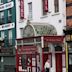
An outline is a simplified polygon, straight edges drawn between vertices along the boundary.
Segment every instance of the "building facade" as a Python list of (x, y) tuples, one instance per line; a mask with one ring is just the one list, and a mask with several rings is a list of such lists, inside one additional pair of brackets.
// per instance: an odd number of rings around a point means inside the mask
[(16, 12), (15, 8), (16, 10), (15, 4), (15, 0), (0, 0), (0, 72), (5, 72), (3, 71), (7, 72), (11, 72), (9, 71), (14, 72), (15, 72), (15, 66), (16, 68), (15, 64), (16, 66), (15, 62), (16, 64), (15, 59), (15, 46), (16, 32)]
[[(65, 54), (65, 49), (63, 45), (64, 42), (63, 37), (64, 33), (63, 35), (63, 30), (66, 25), (66, 4), (65, 0), (16, 0), (16, 9), (17, 13), (16, 18), (17, 18), (16, 20), (17, 24), (16, 28), (17, 36), (17, 54), (16, 58), (17, 68), (19, 68), (15, 71), (23, 72), (21, 71), (28, 72), (26, 71), (31, 72), (38, 72), (39, 70), (43, 72), (44, 72), (44, 68), (45, 62), (47, 59), (47, 58), (51, 61), (50, 64), (50, 72), (54, 71), (55, 72), (66, 72)], [(25, 61), (25, 64), (22, 62)]]
[(66, 36), (67, 49), (66, 54), (67, 52), (66, 58), (67, 56), (67, 71), (70, 72), (72, 71), (72, 10), (71, 12), (72, 6), (72, 0), (66, 0), (66, 30), (65, 28), (64, 32)]

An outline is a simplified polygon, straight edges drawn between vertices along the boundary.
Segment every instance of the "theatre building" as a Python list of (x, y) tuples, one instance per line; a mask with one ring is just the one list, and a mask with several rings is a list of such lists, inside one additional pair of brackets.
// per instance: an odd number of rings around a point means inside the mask
[(47, 59), (49, 59), (50, 68), (50, 72), (66, 72), (65, 55), (64, 38), (63, 33), (64, 35), (63, 31), (64, 27), (66, 24), (66, 9), (65, 11), (66, 4), (65, 0), (16, 0), (16, 9), (17, 13), (16, 18), (16, 39), (17, 37), (16, 44), (16, 72), (42, 72), (40, 71), (44, 72), (44, 66)]
[[(44, 72), (44, 67), (45, 63), (47, 60), (48, 58), (49, 60), (50, 68), (50, 72), (63, 72), (67, 71), (65, 69), (65, 49), (63, 45), (64, 41), (64, 36), (58, 36), (56, 35), (56, 31), (54, 27), (53, 26), (48, 24), (49, 25), (38, 25), (28, 24), (24, 29), (24, 38), (21, 38), (17, 39), (16, 43), (17, 42), (16, 60), (16, 72), (40, 72), (38, 71), (42, 72), (40, 71)], [(50, 30), (51, 32), (48, 31)], [(53, 27), (53, 31), (52, 29)]]

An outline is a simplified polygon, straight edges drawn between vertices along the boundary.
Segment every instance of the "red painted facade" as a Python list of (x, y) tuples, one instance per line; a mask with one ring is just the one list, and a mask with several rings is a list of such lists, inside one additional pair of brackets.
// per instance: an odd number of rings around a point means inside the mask
[[(40, 49), (43, 51), (41, 53), (37, 52), (40, 51), (37, 49), (39, 49), (37, 45), (38, 44), (27, 45), (23, 45), (17, 46), (16, 60), (17, 64), (16, 63), (17, 67), (15, 68), (17, 68), (16, 72), (34, 72), (33, 70), (35, 70), (35, 72), (38, 72), (39, 70), (43, 71), (41, 72), (44, 72), (45, 69), (44, 68), (45, 63), (48, 58), (50, 61), (50, 67), (52, 67), (53, 66), (52, 61), (53, 60), (52, 57), (52, 51), (50, 51), (48, 50), (47, 52), (46, 48), (48, 44), (48, 43), (55, 44), (55, 43), (58, 44), (56, 43), (60, 44), (63, 43), (64, 36), (44, 36), (43, 38), (44, 44), (44, 48), (42, 48), (42, 45)], [(56, 60), (55, 64), (56, 62), (55, 66), (56, 64), (56, 72), (62, 72), (62, 54), (64, 54), (63, 51), (55, 51), (55, 56)], [(25, 63), (26, 67), (26, 69), (25, 71), (22, 67), (22, 61), (21, 63), (22, 60), (21, 59), (23, 55), (26, 55), (26, 65)], [(29, 38), (27, 38), (27, 41), (29, 39), (33, 39), (42, 38), (40, 37), (33, 37)], [(39, 68), (40, 63), (38, 62), (42, 61), (42, 66), (41, 64), (42, 68), (40, 69)], [(22, 41), (26, 40), (26, 38), (24, 39), (25, 38), (21, 39), (17, 39), (17, 41), (24, 40)], [(22, 68), (21, 71), (20, 70), (20, 66)], [(43, 57), (40, 56), (41, 54), (42, 56)], [(58, 68), (59, 66), (59, 70)]]

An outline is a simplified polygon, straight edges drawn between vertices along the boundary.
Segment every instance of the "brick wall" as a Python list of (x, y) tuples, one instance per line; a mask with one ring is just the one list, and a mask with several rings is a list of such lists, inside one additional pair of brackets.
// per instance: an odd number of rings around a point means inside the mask
[(66, 0), (67, 4), (68, 3), (72, 2), (72, 0)]
[(66, 0), (67, 5), (66, 10), (66, 16), (68, 17), (66, 21), (66, 24), (71, 27), (72, 27), (72, 3), (71, 5), (72, 1), (72, 0)]
[(66, 8), (66, 14), (67, 16), (71, 16), (72, 14), (72, 6), (70, 6)]

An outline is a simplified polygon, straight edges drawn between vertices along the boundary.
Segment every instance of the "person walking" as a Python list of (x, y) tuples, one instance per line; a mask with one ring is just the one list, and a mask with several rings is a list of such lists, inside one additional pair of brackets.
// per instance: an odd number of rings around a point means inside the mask
[(45, 72), (49, 72), (50, 68), (50, 62), (48, 58), (47, 61), (46, 61), (44, 66), (45, 70)]

